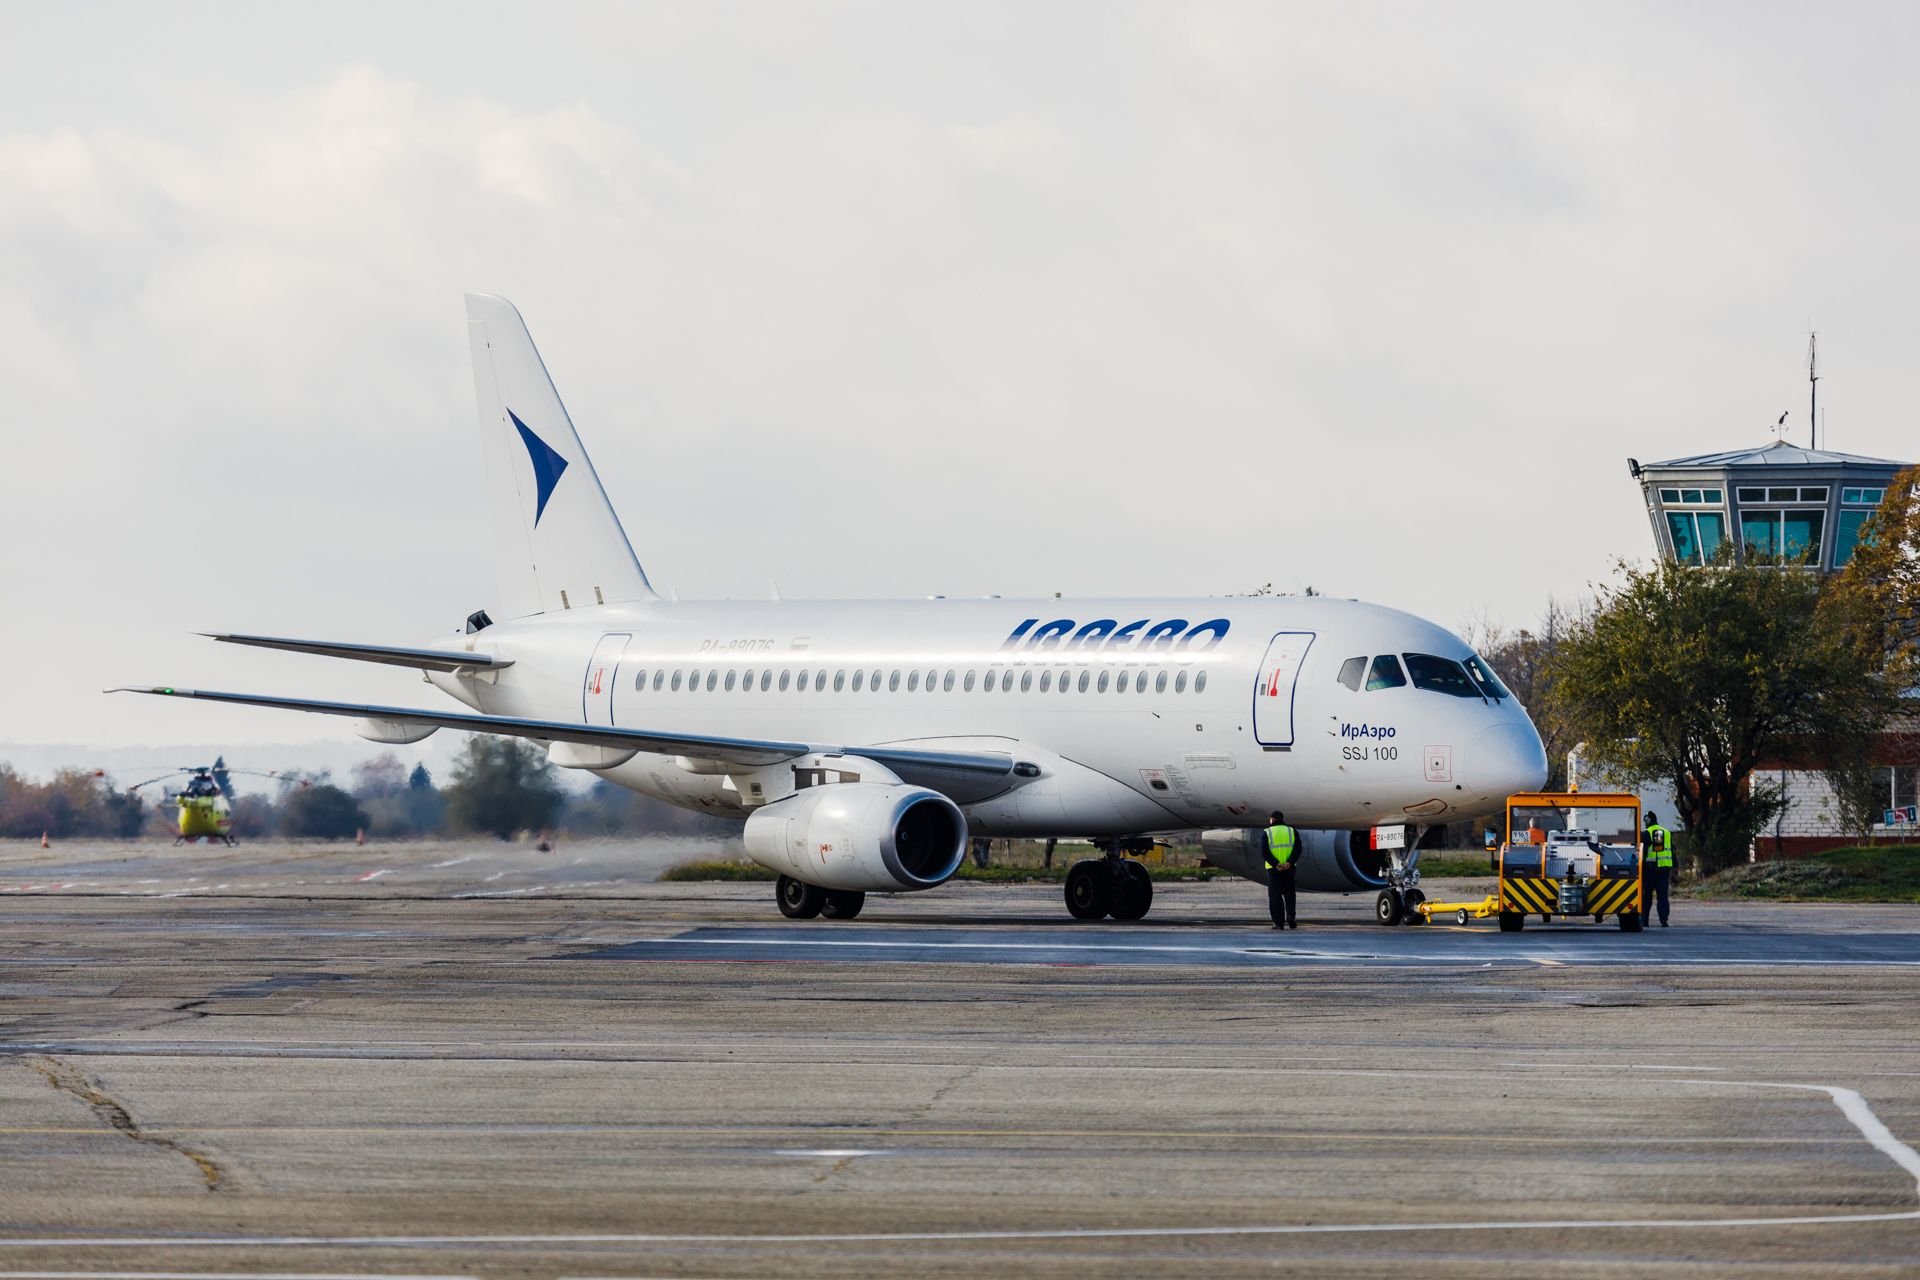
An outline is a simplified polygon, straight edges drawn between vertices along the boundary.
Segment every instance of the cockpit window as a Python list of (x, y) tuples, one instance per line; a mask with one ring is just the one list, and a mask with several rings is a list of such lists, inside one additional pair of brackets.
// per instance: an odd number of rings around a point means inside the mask
[(1374, 658), (1366, 686), (1368, 691), (1405, 686), (1407, 682), (1401, 670), (1398, 659), (1394, 655), (1386, 654)]
[(1459, 663), (1438, 656), (1422, 654), (1405, 654), (1404, 658), (1414, 686), (1418, 689), (1437, 692), (1464, 698), (1481, 698), (1482, 694), (1475, 683), (1471, 681)]
[(1359, 691), (1366, 666), (1366, 657), (1350, 657), (1342, 664), (1338, 676), (1339, 682), (1352, 691)]
[(1469, 676), (1487, 697), (1501, 700), (1512, 695), (1478, 656), (1470, 655), (1463, 664)]

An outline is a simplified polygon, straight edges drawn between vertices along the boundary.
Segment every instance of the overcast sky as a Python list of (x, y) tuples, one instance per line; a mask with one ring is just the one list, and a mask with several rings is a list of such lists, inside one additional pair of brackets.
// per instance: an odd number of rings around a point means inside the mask
[(652, 578), (683, 596), (852, 596), (1235, 593), (1269, 582), (1392, 603), (1456, 627), (1479, 613), (1516, 625), (1652, 546), (1627, 463), (1767, 442), (1777, 414), (1806, 436), (1805, 329), (1820, 328), (1831, 448), (1916, 458), (1920, 10), (1911, 5), (810, 5), (49, 5), (0, 6), (0, 439), (1, 741), (268, 742), (342, 735), (340, 722), (97, 694), (123, 680), (431, 702), (406, 674), (212, 645), (191, 633), (218, 628), (407, 643), (450, 629), (493, 596), (460, 293), (498, 291), (519, 304)]

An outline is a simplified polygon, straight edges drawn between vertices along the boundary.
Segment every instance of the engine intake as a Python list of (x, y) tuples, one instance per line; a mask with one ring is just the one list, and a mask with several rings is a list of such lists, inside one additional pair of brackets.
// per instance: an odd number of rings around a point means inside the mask
[(932, 888), (946, 881), (958, 870), (966, 849), (967, 827), (960, 809), (948, 797), (929, 789), (896, 784), (840, 783), (809, 787), (788, 798), (755, 810), (747, 819), (743, 836), (747, 854), (758, 864), (821, 888), (869, 891), (896, 891)]
[[(1299, 889), (1323, 892), (1353, 892), (1379, 889), (1385, 885), (1386, 853), (1371, 848), (1368, 830), (1298, 829), (1299, 851), (1296, 861), (1296, 884)], [(1228, 828), (1203, 831), (1201, 844), (1208, 860), (1232, 873), (1263, 884), (1267, 881), (1263, 860), (1268, 838), (1264, 828)]]

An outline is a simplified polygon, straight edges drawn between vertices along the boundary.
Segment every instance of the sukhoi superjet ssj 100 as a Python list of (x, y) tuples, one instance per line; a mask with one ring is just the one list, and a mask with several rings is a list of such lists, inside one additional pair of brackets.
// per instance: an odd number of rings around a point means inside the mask
[(851, 601), (674, 602), (659, 598), (640, 565), (516, 308), (497, 296), (468, 296), (468, 327), (500, 575), (499, 598), (467, 619), (464, 631), (418, 647), (227, 634), (225, 641), (418, 669), (463, 710), (367, 705), (168, 686), (142, 692), (355, 717), (360, 734), (380, 743), (413, 743), (442, 728), (516, 736), (544, 743), (552, 761), (691, 809), (743, 819), (747, 854), (780, 875), (775, 898), (787, 916), (854, 916), (868, 893), (934, 889), (956, 873), (971, 837), (1088, 837), (1105, 856), (1077, 863), (1067, 879), (1067, 908), (1079, 918), (1140, 918), (1151, 903), (1151, 881), (1133, 859), (1159, 833), (1203, 829), (1212, 861), (1262, 882), (1263, 828), (1275, 809), (1303, 832), (1298, 886), (1320, 891), (1384, 891), (1398, 866), (1379, 850), (1412, 842), (1424, 826), (1491, 812), (1547, 776), (1542, 744), (1524, 709), (1462, 640), (1435, 624), (1385, 607), (1323, 597)]

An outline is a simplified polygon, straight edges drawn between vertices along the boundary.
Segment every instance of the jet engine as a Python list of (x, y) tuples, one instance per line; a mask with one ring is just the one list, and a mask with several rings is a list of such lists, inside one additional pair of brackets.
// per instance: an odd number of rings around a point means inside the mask
[[(1369, 830), (1298, 829), (1299, 849), (1296, 859), (1296, 886), (1301, 890), (1324, 892), (1354, 892), (1380, 889), (1385, 886), (1386, 852), (1370, 848)], [(1209, 862), (1257, 883), (1265, 884), (1264, 853), (1267, 846), (1266, 828), (1227, 828), (1202, 831), (1202, 848)]]
[(967, 825), (959, 808), (943, 794), (924, 788), (882, 783), (840, 783), (815, 786), (753, 811), (747, 819), (743, 837), (748, 856), (763, 866), (824, 890), (899, 891), (933, 888), (950, 878), (959, 867), (967, 846)]

